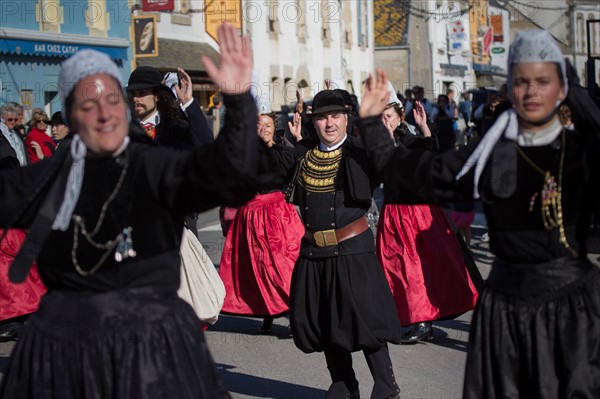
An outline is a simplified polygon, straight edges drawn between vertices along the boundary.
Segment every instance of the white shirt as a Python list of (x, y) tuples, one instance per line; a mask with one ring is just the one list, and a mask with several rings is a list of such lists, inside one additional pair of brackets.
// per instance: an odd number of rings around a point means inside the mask
[(341, 146), (346, 140), (348, 136), (347, 137), (347, 133), (342, 140), (338, 143), (330, 147), (322, 143), (319, 144), (319, 149), (326, 152), (335, 150)]
[(142, 125), (145, 125), (149, 123), (155, 126), (157, 126), (160, 122), (160, 117), (158, 111), (156, 111), (153, 113), (144, 120), (142, 121), (141, 122)]
[(520, 146), (542, 146), (551, 144), (560, 134), (564, 128), (559, 119), (560, 118), (555, 118), (555, 121), (549, 126), (541, 130), (533, 132), (520, 128), (517, 141)]

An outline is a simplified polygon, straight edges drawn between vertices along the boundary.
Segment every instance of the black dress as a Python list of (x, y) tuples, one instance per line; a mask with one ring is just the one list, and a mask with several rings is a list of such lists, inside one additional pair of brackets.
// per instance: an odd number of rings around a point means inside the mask
[[(577, 256), (560, 241), (559, 229), (547, 230), (543, 223), (539, 198), (532, 197), (542, 189), (544, 176), (519, 155), (512, 142), (499, 141), (480, 179), (479, 190), (489, 226), (490, 248), (497, 258), (474, 313), (471, 326), (464, 391), (464, 398), (600, 398), (600, 271), (587, 260), (585, 245), (589, 223), (588, 209), (591, 202), (598, 201), (597, 190), (600, 185), (600, 145), (596, 136), (570, 132), (565, 134), (565, 146), (560, 137), (550, 145), (522, 148), (523, 153), (541, 169), (561, 178), (563, 223), (567, 242)], [(454, 178), (477, 143), (443, 155), (437, 155), (417, 150), (408, 150), (402, 146), (393, 151), (385, 150), (385, 129), (375, 117), (361, 122), (366, 144), (384, 180), (387, 201), (406, 203), (432, 203), (472, 199), (473, 185), (473, 170), (457, 182)], [(564, 151), (564, 168), (559, 172), (560, 158)]]
[[(399, 343), (401, 330), (391, 292), (375, 253), (375, 242), (372, 230), (368, 229), (361, 234), (335, 245), (319, 248), (304, 238), (301, 244), (300, 255), (293, 272), (291, 285), (290, 316), (293, 338), (297, 347), (307, 353), (318, 351), (333, 347), (348, 351), (382, 348), (388, 342)], [(370, 166), (364, 148), (357, 138), (349, 136), (338, 150), (328, 152), (320, 151), (314, 142), (303, 140), (292, 150), (281, 147), (273, 148), (275, 156), (284, 172), (296, 168), (288, 193), (288, 199), (298, 205), (305, 228), (312, 232), (340, 228), (364, 216), (371, 205), (371, 197), (375, 180), (371, 179)]]
[[(133, 247), (138, 256), (116, 263), (113, 250), (95, 249), (82, 234), (74, 234), (74, 222), (65, 232), (51, 231), (38, 257), (40, 274), (49, 291), (42, 299), (38, 311), (32, 315), (12, 353), (8, 370), (3, 379), (0, 394), (1, 398), (123, 398), (228, 398), (229, 394), (217, 374), (203, 334), (201, 323), (190, 306), (177, 296), (180, 274), (179, 249), (185, 213), (213, 208), (223, 202), (235, 206), (251, 198), (255, 191), (256, 111), (250, 94), (226, 98), (230, 111), (225, 129), (217, 141), (194, 152), (182, 152), (133, 142), (116, 158), (86, 160), (84, 178), (80, 196), (74, 213), (83, 218), (89, 231), (93, 230), (102, 212), (101, 208), (122, 176), (123, 184), (108, 207), (94, 240), (102, 243), (111, 240), (125, 228), (130, 227)], [(0, 225), (5, 227), (46, 164), (40, 164), (0, 174)], [(81, 269), (89, 271), (105, 254), (109, 255), (94, 274), (85, 276), (76, 271), (74, 258)], [(25, 218), (19, 227), (27, 227), (32, 221)]]

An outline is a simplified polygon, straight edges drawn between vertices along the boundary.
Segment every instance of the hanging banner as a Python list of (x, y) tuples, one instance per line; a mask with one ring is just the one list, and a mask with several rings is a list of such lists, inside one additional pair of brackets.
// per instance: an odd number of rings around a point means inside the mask
[(142, 11), (174, 11), (174, 0), (142, 0)]
[(242, 29), (242, 4), (241, 0), (222, 0), (218, 1), (206, 2), (205, 15), (206, 26), (206, 31), (214, 40), (218, 42), (217, 35), (217, 29), (223, 22), (227, 22), (240, 30)]
[(490, 23), (493, 30), (493, 38), (492, 42), (495, 43), (501, 42), (500, 43), (504, 42), (503, 27), (503, 16), (501, 15), (490, 15)]
[(149, 57), (156, 57), (159, 55), (158, 46), (158, 40), (156, 32), (156, 16), (152, 15), (152, 16), (145, 15), (143, 16), (132, 16), (134, 35), (133, 34), (134, 44), (133, 48), (134, 52), (134, 57), (140, 58)]
[(490, 49), (493, 37), (493, 30), (491, 26), (490, 26), (485, 33), (482, 40), (482, 51), (484, 55), (489, 55), (490, 51)]
[(450, 43), (450, 48), (454, 50), (461, 50), (467, 46), (468, 34), (462, 21), (460, 19), (453, 22), (448, 23)]

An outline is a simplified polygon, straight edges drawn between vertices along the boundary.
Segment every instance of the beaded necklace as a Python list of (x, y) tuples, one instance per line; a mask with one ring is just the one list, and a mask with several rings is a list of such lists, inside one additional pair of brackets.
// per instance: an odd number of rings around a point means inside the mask
[[(115, 256), (115, 261), (120, 262), (124, 259), (131, 257), (135, 257), (137, 254), (133, 248), (131, 236), (132, 227), (125, 227), (114, 239), (102, 243), (95, 241), (94, 237), (100, 230), (106, 215), (107, 209), (118, 193), (122, 186), (127, 173), (129, 164), (127, 152), (126, 151), (124, 166), (115, 187), (107, 199), (103, 204), (97, 221), (94, 228), (90, 233), (87, 229), (85, 221), (80, 215), (73, 214), (72, 219), (74, 223), (73, 238), (73, 244), (71, 252), (71, 256), (73, 264), (77, 272), (82, 276), (86, 276), (93, 275), (104, 263), (114, 248), (116, 247)], [(77, 252), (80, 232), (90, 245), (98, 249), (105, 250), (105, 252), (100, 259), (91, 269), (85, 270), (81, 267), (77, 259)]]
[(529, 212), (532, 212), (536, 199), (540, 194), (541, 202), (541, 213), (543, 224), (546, 230), (550, 231), (556, 228), (559, 230), (559, 242), (576, 257), (577, 253), (569, 244), (566, 237), (563, 221), (562, 200), (562, 181), (564, 161), (566, 149), (566, 136), (564, 128), (561, 134), (562, 145), (559, 164), (558, 179), (553, 176), (549, 170), (545, 171), (537, 165), (527, 156), (516, 142), (514, 143), (518, 153), (530, 166), (544, 177), (544, 182), (541, 191), (533, 194), (530, 200), (529, 207)]

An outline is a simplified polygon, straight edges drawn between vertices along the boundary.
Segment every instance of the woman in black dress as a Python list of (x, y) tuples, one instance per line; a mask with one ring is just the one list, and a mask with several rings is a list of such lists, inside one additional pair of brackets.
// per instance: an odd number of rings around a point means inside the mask
[[(0, 226), (30, 228), (30, 233), (10, 270), (11, 280), (18, 281), (24, 279), (32, 260), (37, 259), (41, 277), (48, 288), (37, 312), (31, 316), (12, 354), (0, 391), (1, 398), (229, 398), (228, 393), (217, 374), (203, 335), (201, 323), (190, 306), (177, 296), (180, 272), (179, 250), (185, 215), (193, 211), (202, 211), (224, 203), (236, 206), (251, 198), (255, 191), (256, 109), (252, 96), (238, 87), (249, 87), (251, 75), (251, 57), (231, 26), (219, 27), (222, 65), (218, 69), (208, 60), (203, 61), (212, 80), (223, 89), (229, 110), (225, 126), (216, 142), (193, 152), (181, 152), (140, 142), (136, 138), (145, 136), (132, 125), (119, 70), (107, 55), (91, 50), (82, 50), (62, 64), (59, 80), (65, 121), (77, 133), (51, 158), (32, 166), (0, 173)], [(28, 207), (20, 213), (24, 200)]]
[[(385, 73), (378, 71), (377, 82), (370, 80), (361, 108), (363, 137), (377, 169), (383, 178), (386, 190), (386, 200), (407, 203), (423, 202), (434, 203), (481, 198), (489, 225), (491, 250), (497, 257), (472, 319), (464, 389), (464, 398), (600, 398), (600, 271), (587, 260), (585, 244), (589, 228), (589, 206), (598, 200), (596, 189), (600, 183), (598, 110), (582, 113), (582, 108), (591, 106), (591, 99), (581, 101), (582, 89), (567, 79), (567, 66), (564, 58), (548, 31), (520, 31), (510, 48), (508, 84), (514, 107), (503, 113), (481, 141), (454, 152), (438, 155), (401, 146), (388, 151), (390, 138), (379, 117), (386, 104)], [(574, 112), (575, 132), (564, 129), (556, 113), (559, 105), (565, 100)]]

